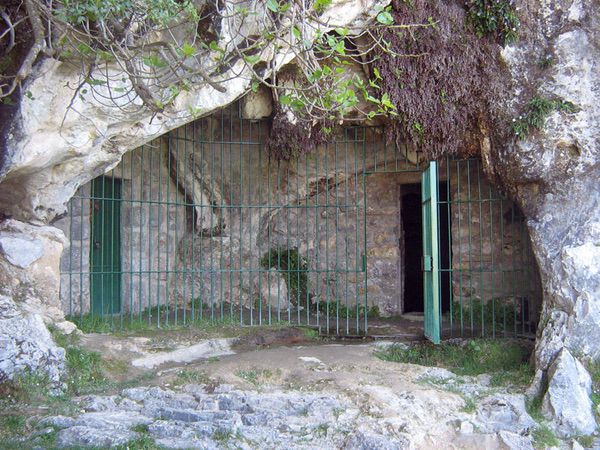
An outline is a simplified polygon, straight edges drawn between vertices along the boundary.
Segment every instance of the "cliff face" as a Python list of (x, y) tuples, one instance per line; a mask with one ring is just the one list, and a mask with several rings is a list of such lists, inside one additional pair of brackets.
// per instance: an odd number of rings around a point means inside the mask
[[(503, 57), (512, 75), (511, 101), (502, 107), (517, 120), (523, 105), (533, 98), (561, 99), (576, 105), (577, 112), (554, 112), (546, 119), (542, 130), (499, 146), (482, 145), (482, 158), (489, 174), (509, 192), (525, 213), (542, 280), (544, 301), (535, 354), (537, 370), (536, 390), (550, 386), (545, 403), (546, 412), (562, 419), (564, 434), (587, 432), (593, 419), (591, 405), (586, 405), (587, 425), (579, 426), (568, 421), (568, 406), (557, 406), (553, 381), (566, 377), (587, 393), (577, 361), (597, 360), (600, 354), (600, 2), (596, 0), (526, 0), (517, 3), (522, 24), (520, 40), (503, 50)], [(49, 224), (64, 212), (66, 203), (78, 187), (118, 163), (123, 153), (190, 120), (186, 110), (191, 104), (206, 114), (232, 102), (248, 90), (248, 81), (236, 77), (228, 82), (225, 94), (202, 85), (185, 96), (171, 114), (155, 116), (111, 111), (99, 104), (77, 98), (71, 103), (72, 91), (66, 87), (66, 81), (77, 78), (59, 62), (47, 60), (39, 64), (35, 77), (28, 86), (34, 100), (24, 97), (9, 132), (4, 164), (0, 169), (0, 216), (13, 217), (0, 228), (0, 279), (6, 280), (0, 293), (28, 314), (41, 314), (47, 322), (61, 322), (60, 313), (48, 306), (54, 302), (43, 297), (41, 287), (49, 287), (45, 292), (58, 292), (61, 237)], [(349, 20), (368, 9), (368, 4), (360, 11), (350, 2), (341, 2), (339, 8), (347, 7)], [(0, 333), (10, 340), (7, 317), (0, 307)], [(10, 247), (15, 238), (27, 241), (36, 251), (26, 251), (27, 246)], [(0, 354), (0, 363), (9, 367), (11, 356)], [(60, 359), (45, 346), (43, 350), (56, 361)], [(36, 259), (20, 258), (23, 252)], [(34, 361), (28, 367), (35, 368), (41, 366)]]
[[(600, 351), (600, 119), (600, 2), (569, 1), (556, 2), (530, 1), (523, 5), (524, 36), (519, 43), (504, 50), (503, 55), (511, 71), (514, 83), (513, 98), (522, 102), (534, 96), (563, 99), (576, 105), (580, 111), (570, 114), (553, 113), (545, 122), (543, 130), (509, 145), (493, 149), (490, 166), (508, 188), (526, 213), (533, 247), (539, 264), (544, 292), (544, 304), (536, 345), (537, 389), (542, 388), (565, 374), (566, 369), (554, 370), (566, 359), (565, 352), (585, 360), (598, 360)], [(550, 405), (551, 391), (546, 396), (545, 411), (559, 415)], [(574, 370), (570, 382), (579, 386)], [(564, 346), (563, 356), (557, 356)]]

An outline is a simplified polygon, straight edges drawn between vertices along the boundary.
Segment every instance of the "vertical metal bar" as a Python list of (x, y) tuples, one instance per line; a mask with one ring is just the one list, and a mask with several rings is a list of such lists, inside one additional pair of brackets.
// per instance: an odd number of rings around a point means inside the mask
[[(367, 291), (368, 283), (368, 272), (367, 274), (368, 267), (367, 260), (368, 256), (367, 245), (367, 195), (366, 191), (367, 181), (366, 145), (367, 142), (363, 141), (363, 184), (362, 188), (363, 192), (363, 226), (364, 254), (363, 258), (364, 280), (364, 305), (366, 309), (368, 305), (368, 295)], [(365, 314), (364, 321), (364, 334), (368, 334), (368, 319)]]
[(335, 216), (334, 229), (336, 245), (335, 246), (335, 267), (334, 275), (335, 279), (334, 283), (335, 289), (336, 324), (336, 334), (340, 334), (340, 303), (339, 284), (340, 280), (338, 279), (339, 275), (339, 252), (338, 248), (339, 226), (339, 191), (338, 187), (340, 182), (338, 172), (338, 142), (334, 140), (334, 166), (335, 188), (334, 196), (335, 202)]
[(483, 230), (482, 197), (481, 192), (481, 168), (479, 160), (476, 160), (477, 182), (477, 193), (478, 197), (477, 199), (479, 214), (479, 267), (480, 287), (481, 309), (481, 336), (485, 337), (485, 311), (487, 304), (484, 293), (484, 280), (483, 273), (484, 269), (483, 252), (483, 241), (484, 237)]
[(457, 195), (458, 227), (457, 226), (458, 234), (458, 245), (459, 277), (459, 298), (460, 320), (460, 337), (464, 336), (464, 306), (462, 285), (463, 271), (464, 271), (463, 267), (464, 265), (462, 251), (462, 229), (461, 224), (462, 210), (461, 179), (460, 162), (459, 159), (456, 163), (457, 191)]
[(326, 331), (328, 335), (331, 331), (330, 318), (330, 305), (331, 299), (330, 297), (331, 291), (330, 287), (331, 283), (329, 257), (329, 226), (330, 204), (331, 188), (329, 184), (330, 177), (329, 170), (329, 165), (328, 161), (331, 147), (331, 145), (327, 143), (326, 148), (325, 159), (324, 164), (326, 180), (325, 195), (325, 240), (326, 244), (325, 249), (325, 269), (326, 279), (325, 283), (326, 291)]
[[(79, 200), (80, 206), (80, 233), (81, 239), (79, 255), (79, 316), (80, 322), (83, 318), (84, 313), (83, 300), (83, 278), (84, 270), (83, 261), (84, 243), (83, 239), (84, 221), (84, 209), (88, 208), (89, 219), (88, 223), (90, 227), (88, 235), (88, 240), (93, 241), (93, 230), (91, 225), (93, 208), (91, 208), (91, 201), (89, 200), (84, 201), (84, 195), (81, 187)], [(89, 282), (90, 278), (89, 271), (89, 263), (90, 259), (88, 254), (87, 262), (88, 260), (88, 273), (86, 278)], [(91, 197), (92, 182), (88, 183), (89, 195)], [(90, 289), (88, 302), (91, 310), (91, 290)], [(88, 242), (87, 251), (90, 252), (90, 242)]]
[[(500, 237), (501, 241), (500, 244), (500, 248), (504, 248), (504, 223), (503, 219), (504, 211), (503, 199), (501, 196), (500, 201), (500, 213), (499, 217), (500, 225)], [(501, 260), (501, 291), (503, 296), (506, 296), (505, 279), (505, 273), (504, 264)], [(507, 334), (506, 311), (506, 302), (504, 301), (502, 302), (503, 314), (503, 335), (505, 338)]]
[[(159, 138), (156, 144), (155, 150), (157, 161), (158, 183), (158, 189), (156, 201), (157, 219), (157, 247), (156, 256), (157, 260), (155, 276), (156, 278), (156, 290), (157, 312), (157, 327), (161, 328), (161, 321), (162, 309), (160, 292), (161, 293), (160, 285), (161, 279), (161, 258), (162, 248), (161, 244), (162, 222), (162, 214), (163, 206), (162, 202), (163, 200), (162, 183), (163, 185), (162, 172), (163, 165), (162, 160), (161, 141)], [(168, 309), (166, 309), (166, 315), (168, 318)]]
[[(138, 310), (139, 320), (142, 321), (143, 301), (143, 283), (144, 281), (142, 272), (143, 266), (143, 231), (144, 206), (143, 202), (144, 194), (144, 188), (143, 184), (144, 174), (145, 146), (141, 147), (139, 178), (140, 186), (139, 194), (140, 214), (139, 246), (139, 259), (138, 263), (139, 277), (139, 287)], [(148, 219), (149, 221), (149, 214)]]
[(474, 320), (474, 309), (472, 282), (473, 273), (472, 250), (472, 220), (473, 222), (471, 203), (472, 198), (471, 191), (471, 169), (470, 160), (467, 160), (467, 200), (468, 240), (469, 282), (469, 310), (470, 316), (471, 336), (474, 336), (475, 327)]
[(494, 250), (495, 245), (494, 236), (494, 229), (493, 225), (494, 219), (494, 200), (492, 196), (492, 188), (490, 183), (488, 181), (488, 198), (490, 221), (490, 232), (489, 236), (490, 244), (490, 262), (491, 268), (490, 272), (491, 298), (492, 306), (491, 310), (492, 314), (492, 337), (496, 338), (496, 310), (495, 287), (495, 273), (496, 269), (495, 265)]
[(448, 155), (446, 158), (446, 196), (447, 218), (448, 248), (448, 278), (448, 284), (449, 310), (450, 332), (450, 336), (453, 337), (454, 330), (453, 317), (453, 306), (454, 301), (453, 296), (453, 271), (452, 248), (452, 238), (451, 215), (452, 212), (451, 207), (451, 173), (450, 169), (451, 159)]
[[(68, 203), (69, 229), (69, 267), (68, 272), (69, 288), (69, 315), (72, 316), (73, 314), (73, 204), (76, 197), (75, 195)], [(79, 242), (80, 254), (83, 250), (83, 236), (84, 235), (80, 234)], [(63, 296), (63, 288), (61, 285), (60, 294), (61, 305), (62, 304)], [(82, 286), (80, 284), (79, 289), (82, 290)], [(61, 275), (61, 284), (63, 278)], [(62, 259), (61, 264), (62, 266)]]

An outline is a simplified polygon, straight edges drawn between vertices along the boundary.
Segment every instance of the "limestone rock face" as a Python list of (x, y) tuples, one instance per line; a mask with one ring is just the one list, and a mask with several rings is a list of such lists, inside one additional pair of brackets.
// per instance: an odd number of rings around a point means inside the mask
[(574, 358), (567, 349), (562, 349), (548, 370), (548, 389), (543, 400), (543, 411), (550, 418), (554, 419), (558, 433), (563, 436), (584, 435), (592, 434), (596, 428), (596, 424), (590, 398), (591, 392), (591, 378), (581, 363)]
[(40, 227), (13, 220), (6, 220), (0, 223), (0, 294), (10, 296), (18, 307), (27, 313), (38, 314), (46, 323), (56, 323), (64, 320), (64, 314), (61, 307), (59, 295), (60, 279), (60, 259), (66, 240), (62, 232), (53, 227), (47, 226)]
[[(579, 110), (575, 113), (554, 112), (546, 119), (543, 129), (496, 150), (492, 164), (495, 173), (520, 204), (527, 218), (533, 248), (540, 270), (544, 294), (544, 303), (535, 354), (537, 369), (546, 371), (563, 347), (586, 358), (597, 359), (600, 355), (600, 191), (598, 180), (600, 171), (600, 60), (600, 9), (597, 2), (585, 4), (578, 0), (560, 0), (551, 4), (540, 0), (522, 2), (523, 32), (519, 42), (504, 49), (503, 56), (513, 77), (513, 102), (505, 107), (506, 113), (514, 117), (521, 114), (516, 102), (525, 103), (534, 97), (562, 99), (576, 105)], [(536, 62), (542, 57), (549, 58), (551, 65), (543, 69)]]
[(0, 294), (0, 382), (13, 379), (17, 375), (29, 372), (36, 372), (40, 371), (48, 376), (49, 380), (55, 384), (59, 383), (61, 374), (64, 369), (65, 359), (65, 350), (56, 346), (40, 315), (23, 313), (11, 298)]

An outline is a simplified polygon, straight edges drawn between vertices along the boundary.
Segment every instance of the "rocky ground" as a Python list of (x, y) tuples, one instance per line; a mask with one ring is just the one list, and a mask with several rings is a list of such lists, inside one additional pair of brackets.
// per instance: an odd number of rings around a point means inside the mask
[(109, 390), (101, 395), (82, 395), (68, 400), (72, 408), (60, 414), (47, 410), (29, 433), (20, 438), (24, 448), (103, 448), (114, 447), (134, 449), (175, 448), (241, 448), (382, 449), (421, 448), (525, 449), (547, 447), (553, 443), (565, 448), (580, 448), (577, 440), (554, 441), (544, 434), (549, 430), (528, 414), (522, 389), (493, 382), (489, 375), (459, 376), (445, 369), (383, 361), (375, 355), (392, 343), (384, 341), (352, 343), (300, 341), (299, 337), (286, 332), (283, 346), (277, 346), (272, 334), (257, 339), (264, 344), (257, 346), (256, 336), (240, 341), (224, 338), (199, 342), (164, 342), (159, 338), (122, 338), (106, 335), (88, 335), (81, 339), (82, 345), (127, 362), (133, 374), (145, 374), (135, 386)]

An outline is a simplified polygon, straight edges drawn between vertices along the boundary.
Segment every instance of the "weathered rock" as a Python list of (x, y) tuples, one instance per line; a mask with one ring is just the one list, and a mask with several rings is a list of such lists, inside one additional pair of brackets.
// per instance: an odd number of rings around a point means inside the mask
[(186, 362), (191, 362), (200, 359), (206, 359), (217, 356), (230, 355), (236, 353), (230, 348), (235, 339), (211, 339), (183, 348), (163, 353), (151, 355), (136, 359), (132, 361), (132, 365), (137, 367), (152, 368), (168, 362), (175, 362), (179, 363)]
[(567, 349), (563, 349), (558, 355), (548, 370), (548, 388), (543, 400), (543, 411), (549, 418), (554, 419), (556, 430), (561, 436), (586, 435), (591, 434), (597, 429), (590, 397), (591, 393), (591, 377), (580, 362), (575, 359)]
[(499, 439), (504, 445), (507, 450), (533, 450), (534, 448), (530, 438), (525, 436), (507, 431), (501, 431), (497, 434)]
[(65, 366), (65, 351), (56, 345), (39, 315), (31, 313), (23, 313), (9, 297), (0, 294), (0, 381), (9, 380), (20, 374), (39, 372), (47, 375), (48, 379), (56, 385), (60, 383), (60, 378)]
[(40, 258), (44, 252), (43, 244), (41, 240), (17, 234), (10, 233), (6, 233), (0, 236), (0, 251), (10, 263), (23, 269), (28, 268), (32, 263)]
[(348, 439), (342, 448), (346, 450), (396, 450), (406, 448), (410, 448), (409, 442), (407, 440), (403, 441), (396, 439), (379, 435), (373, 433), (360, 431), (355, 431)]
[(104, 411), (100, 412), (90, 412), (80, 415), (75, 422), (75, 426), (79, 426), (89, 428), (120, 430), (127, 430), (139, 425), (147, 425), (153, 421), (151, 419), (134, 411)]
[(139, 436), (137, 433), (126, 430), (103, 429), (91, 428), (83, 426), (76, 426), (64, 429), (59, 432), (57, 438), (57, 444), (59, 448), (65, 447), (69, 448), (73, 447), (88, 446), (96, 448), (108, 448), (114, 446), (123, 445)]
[(523, 396), (509, 395), (496, 395), (483, 400), (477, 410), (477, 417), (481, 430), (487, 432), (491, 432), (506, 431), (517, 434), (525, 434), (536, 426), (535, 422), (527, 412), (525, 406), (525, 401)]
[(36, 226), (10, 219), (0, 221), (0, 244), (3, 248), (0, 252), (0, 293), (11, 297), (23, 313), (32, 313), (40, 315), (46, 323), (64, 322), (64, 313), (61, 307), (59, 295), (60, 281), (60, 257), (66, 241), (64, 234), (56, 228), (47, 226)]
[(273, 102), (270, 90), (264, 86), (260, 86), (256, 92), (249, 92), (242, 100), (241, 106), (242, 110), (242, 117), (246, 119), (256, 120), (270, 117), (273, 111)]

